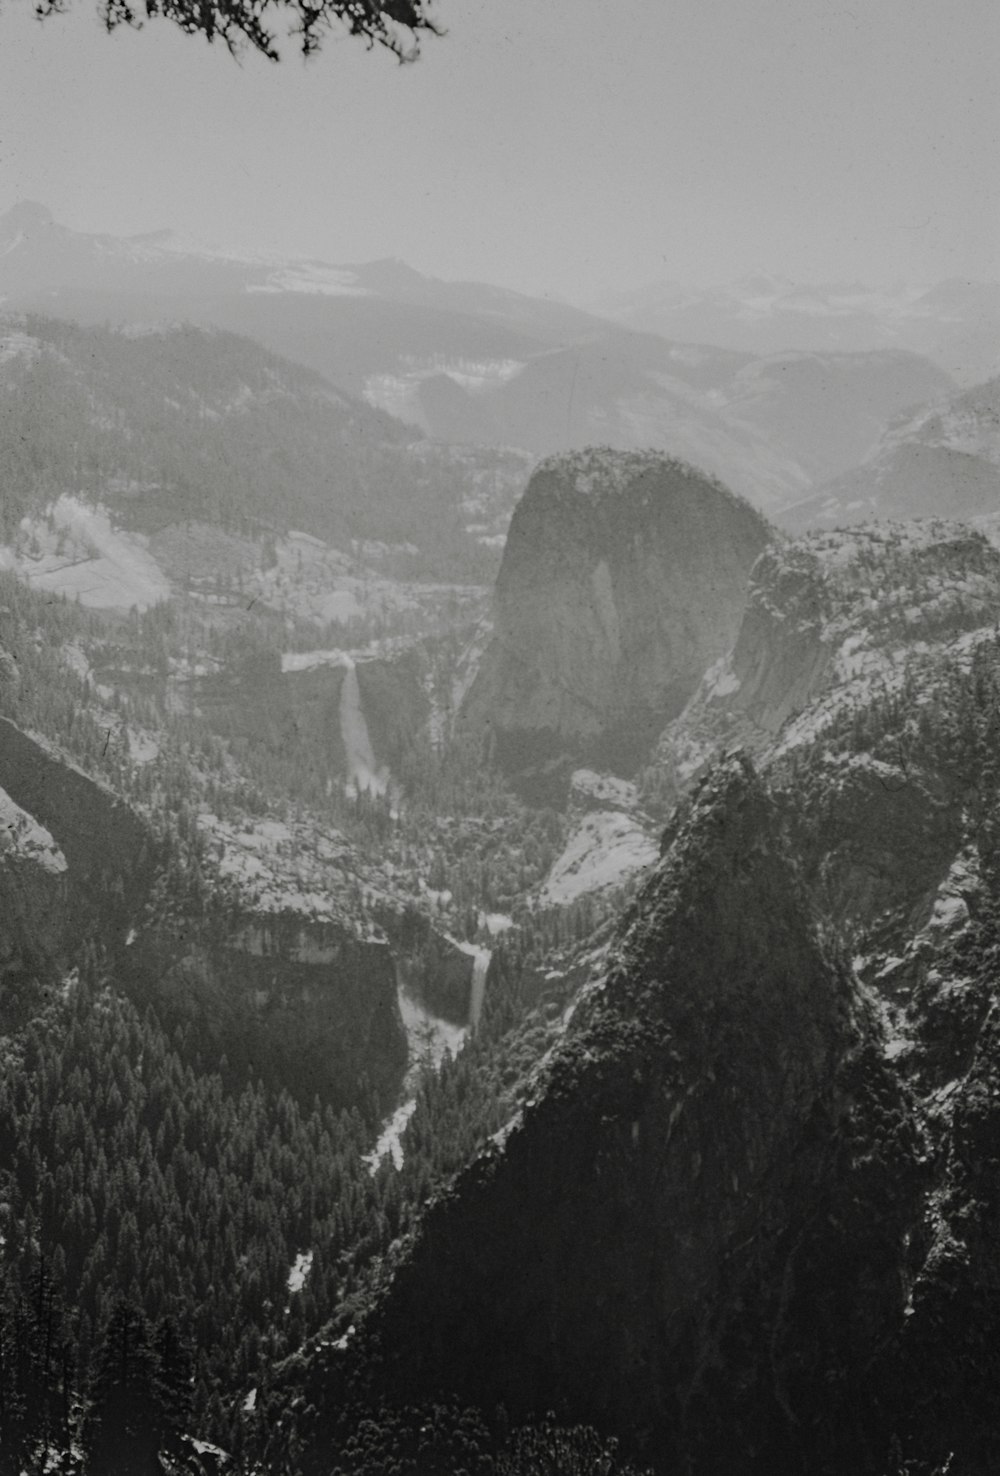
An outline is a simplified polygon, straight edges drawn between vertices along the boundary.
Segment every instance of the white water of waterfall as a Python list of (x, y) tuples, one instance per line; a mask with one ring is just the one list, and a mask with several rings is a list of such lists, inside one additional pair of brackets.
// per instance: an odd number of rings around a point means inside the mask
[(366, 789), (375, 794), (383, 794), (387, 788), (388, 774), (386, 770), (377, 766), (362, 705), (356, 667), (352, 658), (344, 656), (345, 672), (340, 694), (339, 713), (340, 730), (346, 756), (349, 785), (358, 793)]
[(404, 1157), (403, 1135), (417, 1104), (415, 1093), (423, 1072), (429, 1070), (437, 1072), (446, 1056), (456, 1056), (464, 1045), (468, 1029), (434, 1015), (399, 983), (397, 987), (398, 1003), (408, 1042), (409, 1065), (403, 1085), (403, 1102), (383, 1121), (375, 1147), (363, 1158), (374, 1176), (383, 1158), (390, 1153), (397, 1169), (401, 1167)]
[(397, 1169), (401, 1167), (404, 1157), (403, 1137), (417, 1104), (415, 1092), (422, 1073), (427, 1070), (439, 1071), (445, 1056), (456, 1056), (476, 1029), (481, 1015), (491, 951), (468, 943), (458, 943), (458, 947), (473, 958), (468, 1020), (467, 1026), (460, 1026), (434, 1015), (420, 1002), (410, 995), (401, 983), (397, 985), (397, 998), (409, 1046), (409, 1066), (403, 1086), (403, 1102), (383, 1121), (375, 1147), (363, 1157), (372, 1175), (376, 1173), (383, 1158), (390, 1153)]
[(487, 974), (491, 957), (491, 951), (477, 946), (473, 951), (473, 969), (470, 992), (469, 1023), (469, 1033), (474, 1033), (478, 1028), (484, 1000)]

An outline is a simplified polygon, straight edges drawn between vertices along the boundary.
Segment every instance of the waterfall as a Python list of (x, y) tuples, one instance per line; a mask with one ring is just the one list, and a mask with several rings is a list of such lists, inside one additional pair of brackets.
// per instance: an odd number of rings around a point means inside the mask
[(397, 982), (397, 995), (408, 1042), (410, 1063), (403, 1086), (403, 1102), (383, 1121), (375, 1147), (363, 1157), (372, 1175), (376, 1173), (383, 1158), (390, 1153), (397, 1169), (403, 1164), (405, 1151), (402, 1139), (417, 1105), (415, 1091), (424, 1070), (439, 1071), (446, 1055), (456, 1056), (466, 1041), (477, 1030), (483, 1005), (491, 950), (461, 941), (457, 946), (473, 959), (467, 1026), (462, 1027), (435, 1016), (420, 1002), (408, 994), (401, 980)]
[(387, 770), (378, 768), (362, 706), (356, 667), (353, 659), (345, 654), (343, 658), (345, 672), (340, 695), (339, 712), (340, 730), (347, 761), (348, 782), (357, 793), (367, 789), (376, 794), (385, 793), (388, 781)]
[(471, 984), (468, 1029), (473, 1034), (478, 1028), (485, 995), (487, 973), (492, 955), (489, 949), (476, 947), (473, 952), (473, 968)]

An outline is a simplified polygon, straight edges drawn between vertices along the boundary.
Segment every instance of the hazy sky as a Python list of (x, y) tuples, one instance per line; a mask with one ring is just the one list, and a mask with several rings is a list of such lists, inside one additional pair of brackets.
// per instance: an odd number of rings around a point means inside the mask
[(28, 0), (6, 0), (0, 9), (0, 210), (25, 197), (46, 202), (59, 219), (80, 229), (130, 233), (168, 226), (211, 242), (355, 261), (394, 255), (435, 276), (472, 277), (575, 298), (660, 278), (713, 282), (761, 269), (801, 280), (927, 281), (947, 276), (1000, 277), (1000, 9), (995, 0), (499, 0), (438, 0), (435, 12), (450, 34), (425, 41), (421, 61), (406, 68), (339, 36), (308, 66), (292, 50), (278, 67), (249, 56), (240, 67), (223, 52), (162, 22), (106, 37), (88, 0), (67, 17), (36, 23)]

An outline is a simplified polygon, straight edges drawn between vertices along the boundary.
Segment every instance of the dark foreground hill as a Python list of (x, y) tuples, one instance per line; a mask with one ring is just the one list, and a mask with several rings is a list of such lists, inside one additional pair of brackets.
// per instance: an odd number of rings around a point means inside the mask
[(583, 994), (564, 1042), (540, 1074), (529, 1106), (428, 1212), (345, 1349), (318, 1348), (305, 1368), (309, 1400), (317, 1405), (316, 1450), (352, 1376), (401, 1404), (451, 1396), (488, 1410), (501, 1403), (515, 1420), (548, 1410), (616, 1432), (661, 1471), (866, 1470), (883, 1443), (895, 1354), (906, 1317), (906, 1242), (918, 1218), (923, 1154), (905, 1092), (882, 1058), (882, 1033), (871, 1002), (821, 945), (782, 842), (774, 804), (747, 765), (735, 761), (711, 776), (624, 922), (606, 975)]

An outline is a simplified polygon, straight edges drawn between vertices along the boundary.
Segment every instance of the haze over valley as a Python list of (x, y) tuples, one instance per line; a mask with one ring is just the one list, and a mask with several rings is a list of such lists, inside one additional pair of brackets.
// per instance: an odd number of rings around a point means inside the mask
[[(30, 1476), (992, 1476), (1000, 1463), (1000, 1036), (1000, 272), (974, 167), (986, 157), (980, 128), (962, 161), (957, 124), (994, 117), (984, 6), (976, 45), (918, 0), (926, 32), (892, 14), (850, 18), (825, 3), (678, 8), (669, 22), (636, 4), (537, 14), (513, 0), (459, 14), (441, 0), (445, 28), (405, 67), (334, 28), (308, 67), (231, 59), (154, 19), (141, 36), (0, 15), (0, 118), (12, 139), (0, 215), (0, 1472)], [(79, 144), (112, 126), (103, 78), (127, 113), (115, 163)], [(33, 92), (12, 71), (13, 54), (51, 59)]]

